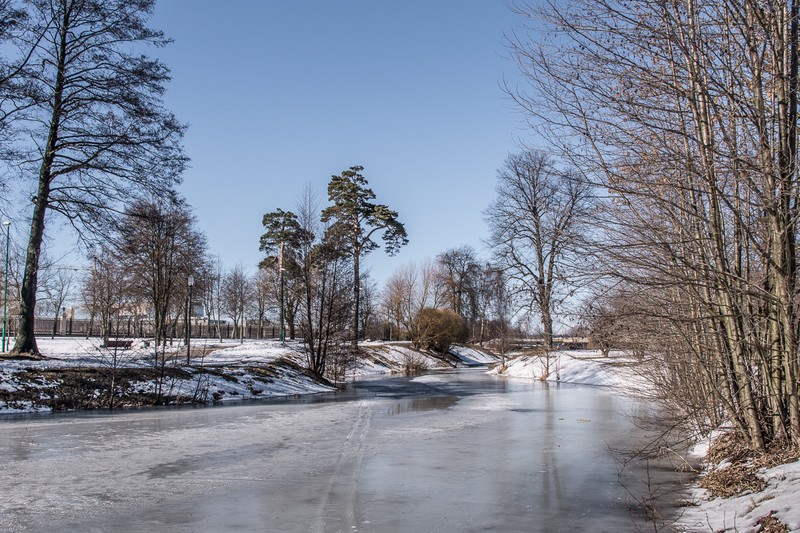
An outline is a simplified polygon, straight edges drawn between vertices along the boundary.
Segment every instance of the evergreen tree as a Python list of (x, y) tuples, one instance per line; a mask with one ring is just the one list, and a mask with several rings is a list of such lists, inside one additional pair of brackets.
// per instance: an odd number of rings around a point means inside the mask
[(398, 221), (398, 213), (385, 205), (374, 203), (376, 195), (368, 186), (368, 182), (361, 173), (363, 167), (354, 165), (337, 176), (332, 176), (328, 186), (328, 196), (333, 205), (323, 210), (322, 221), (330, 224), (326, 240), (335, 239), (344, 247), (342, 251), (351, 257), (353, 269), (353, 304), (355, 308), (353, 312), (353, 344), (357, 346), (359, 337), (360, 261), (363, 256), (379, 247), (372, 237), (382, 230), (381, 238), (389, 255), (394, 255), (400, 247), (408, 243), (407, 233), (403, 224)]

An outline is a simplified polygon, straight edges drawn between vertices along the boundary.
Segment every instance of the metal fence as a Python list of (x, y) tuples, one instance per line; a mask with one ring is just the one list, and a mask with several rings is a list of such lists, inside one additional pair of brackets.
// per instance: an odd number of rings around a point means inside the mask
[[(229, 323), (216, 323), (205, 321), (191, 323), (191, 338), (225, 338), (270, 339), (280, 338), (281, 333), (279, 325), (270, 323), (262, 324), (249, 324), (238, 328)], [(102, 329), (99, 322), (86, 319), (62, 318), (35, 318), (34, 331), (36, 336), (71, 337), (100, 337)], [(132, 317), (113, 321), (108, 325), (109, 336), (115, 338), (146, 338), (154, 336), (154, 323), (147, 319), (137, 319)], [(186, 338), (186, 324), (182, 321), (168, 326), (166, 335), (176, 338)], [(8, 318), (6, 336), (15, 337), (17, 323), (16, 319)], [(287, 326), (286, 331), (288, 336), (289, 327)]]

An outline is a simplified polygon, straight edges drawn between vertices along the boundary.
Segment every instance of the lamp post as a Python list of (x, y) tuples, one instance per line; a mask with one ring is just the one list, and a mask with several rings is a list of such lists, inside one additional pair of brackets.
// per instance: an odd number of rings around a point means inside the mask
[(10, 226), (11, 224), (10, 220), (5, 220), (1, 223), (6, 229), (6, 242), (5, 263), (4, 278), (3, 301), (3, 313), (2, 336), (2, 352), (6, 352), (7, 315), (7, 287), (8, 279), (9, 257)]
[(189, 274), (187, 282), (188, 286), (188, 296), (186, 316), (186, 337), (187, 359), (187, 365), (190, 364), (190, 350), (191, 328), (191, 318), (192, 296), (192, 291), (194, 283), (193, 275)]
[(285, 346), (285, 340), (284, 297), (284, 286), (285, 288), (284, 279), (284, 242), (280, 242), (279, 263), (280, 287), (280, 326), (281, 344)]

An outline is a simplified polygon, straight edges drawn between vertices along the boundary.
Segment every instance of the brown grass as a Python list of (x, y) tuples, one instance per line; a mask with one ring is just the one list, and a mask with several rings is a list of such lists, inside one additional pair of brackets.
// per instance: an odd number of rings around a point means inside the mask
[(755, 531), (765, 533), (786, 533), (790, 531), (789, 527), (774, 516), (775, 510), (769, 512), (769, 514), (762, 517), (756, 522), (759, 528)]
[(767, 454), (756, 454), (745, 445), (746, 440), (735, 432), (730, 432), (715, 440), (710, 447), (707, 460), (712, 464), (730, 463), (727, 467), (712, 470), (704, 475), (699, 481), (699, 485), (709, 491), (713, 496), (727, 498), (741, 494), (747, 491), (758, 492), (764, 489), (766, 483), (755, 474), (762, 468), (769, 468), (798, 460), (798, 450), (790, 449), (776, 445)]

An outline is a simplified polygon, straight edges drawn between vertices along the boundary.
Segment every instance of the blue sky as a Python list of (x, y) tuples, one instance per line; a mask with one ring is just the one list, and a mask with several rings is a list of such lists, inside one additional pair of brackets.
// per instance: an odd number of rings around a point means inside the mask
[(486, 231), (481, 212), (493, 198), (496, 172), (509, 152), (528, 140), (523, 118), (500, 88), (504, 79), (514, 81), (517, 69), (508, 59), (503, 37), (518, 21), (502, 0), (454, 0), (385, 2), (360, 0), (323, 1), (257, 0), (160, 0), (151, 26), (162, 30), (176, 42), (154, 53), (171, 67), (173, 78), (166, 96), (167, 106), (190, 126), (184, 144), (192, 161), (181, 188), (196, 212), (211, 249), (229, 267), (241, 261), (251, 272), (262, 257), (258, 250), (262, 214), (277, 208), (292, 209), (308, 183), (325, 202), (328, 179), (353, 165), (361, 165), (378, 201), (398, 211), (411, 241), (396, 257), (387, 259), (382, 251), (373, 252), (366, 261), (379, 283), (402, 263), (430, 258), (451, 247), (469, 244), (480, 250)]

